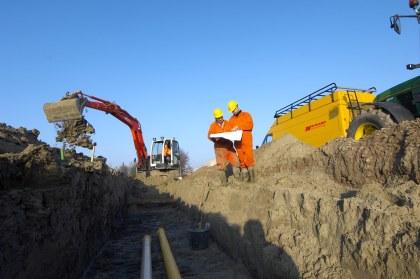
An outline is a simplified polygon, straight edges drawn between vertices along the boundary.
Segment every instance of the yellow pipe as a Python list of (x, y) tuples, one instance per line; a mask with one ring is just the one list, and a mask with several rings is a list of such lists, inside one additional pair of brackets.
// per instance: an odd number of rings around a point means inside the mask
[(171, 249), (164, 230), (163, 228), (159, 228), (157, 232), (159, 238), (161, 250), (162, 252), (164, 263), (167, 276), (168, 279), (181, 279), (181, 276), (175, 260), (171, 251)]

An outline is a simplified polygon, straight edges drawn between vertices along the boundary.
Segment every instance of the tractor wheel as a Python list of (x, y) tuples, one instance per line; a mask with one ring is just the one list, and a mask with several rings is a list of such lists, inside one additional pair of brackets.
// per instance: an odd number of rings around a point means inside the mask
[(348, 130), (347, 137), (352, 138), (356, 140), (360, 140), (366, 136), (370, 135), (377, 130), (394, 125), (396, 122), (392, 119), (390, 115), (386, 113), (379, 109), (368, 109), (370, 110), (364, 111), (351, 122)]

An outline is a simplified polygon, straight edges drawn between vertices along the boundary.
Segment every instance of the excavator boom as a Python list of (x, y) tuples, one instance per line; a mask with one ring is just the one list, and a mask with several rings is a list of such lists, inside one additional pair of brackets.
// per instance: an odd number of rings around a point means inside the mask
[(141, 126), (138, 120), (118, 105), (108, 101), (101, 99), (97, 97), (88, 95), (79, 91), (71, 94), (67, 94), (61, 101), (54, 103), (46, 103), (43, 108), (49, 122), (55, 122), (81, 119), (84, 107), (88, 107), (111, 114), (129, 127), (132, 135), (138, 159), (137, 164), (137, 169), (147, 169), (148, 165), (147, 160), (147, 150), (144, 143)]

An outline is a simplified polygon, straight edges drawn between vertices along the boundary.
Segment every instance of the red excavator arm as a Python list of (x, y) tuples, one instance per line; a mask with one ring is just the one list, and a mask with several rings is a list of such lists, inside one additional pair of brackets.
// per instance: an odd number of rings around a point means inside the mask
[(97, 97), (88, 95), (81, 92), (77, 92), (76, 94), (84, 106), (109, 113), (119, 120), (124, 123), (130, 128), (132, 135), (138, 159), (137, 164), (137, 169), (146, 169), (148, 165), (147, 162), (147, 150), (144, 142), (142, 133), (141, 126), (138, 120), (123, 109), (118, 105), (105, 100), (101, 99)]

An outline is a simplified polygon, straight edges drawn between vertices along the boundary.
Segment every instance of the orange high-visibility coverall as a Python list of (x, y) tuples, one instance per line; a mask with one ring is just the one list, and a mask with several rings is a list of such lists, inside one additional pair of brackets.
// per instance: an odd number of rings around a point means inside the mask
[(236, 126), (243, 131), (242, 137), (241, 141), (236, 141), (235, 146), (237, 150), (241, 168), (247, 167), (245, 168), (254, 167), (255, 163), (253, 151), (253, 141), (252, 134), (253, 124), (253, 120), (249, 112), (240, 111), (238, 115), (233, 115), (229, 120), (230, 125), (234, 127)]
[(164, 152), (164, 163), (167, 164), (171, 162), (171, 150), (168, 145), (169, 144), (165, 144), (164, 147), (163, 154)]
[(164, 147), (164, 156), (170, 156), (171, 154), (171, 150), (168, 146), (168, 145), (165, 144)]
[(219, 169), (224, 170), (229, 163), (235, 167), (239, 167), (239, 161), (235, 151), (233, 147), (233, 143), (231, 141), (221, 138), (216, 139), (214, 138), (210, 138), (210, 134), (213, 134), (231, 131), (232, 127), (227, 120), (223, 120), (225, 121), (220, 126), (215, 120), (210, 126), (208, 132), (208, 138), (214, 142), (214, 146), (215, 152), (216, 162)]

